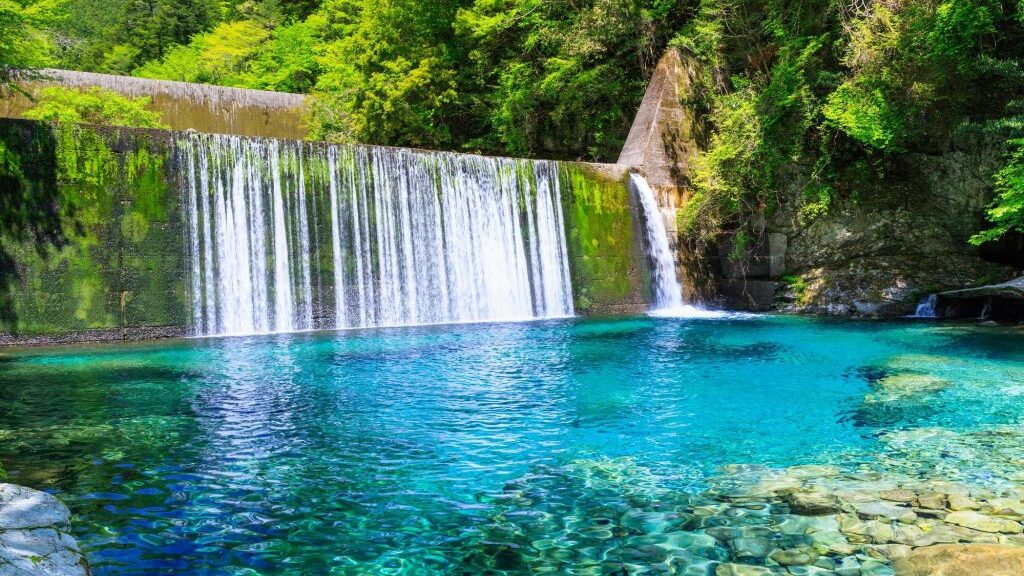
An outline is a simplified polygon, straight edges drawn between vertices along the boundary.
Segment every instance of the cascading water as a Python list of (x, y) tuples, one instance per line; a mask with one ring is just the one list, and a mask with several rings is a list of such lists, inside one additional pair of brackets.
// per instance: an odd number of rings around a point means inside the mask
[(250, 334), (324, 328), (343, 328), (568, 317), (574, 314), (557, 163), (359, 146), (334, 146), (287, 141), (193, 134), (178, 142), (179, 160), (188, 174), (185, 189), (194, 332), (198, 335)]
[(736, 318), (745, 316), (744, 314), (705, 309), (683, 303), (682, 286), (676, 273), (675, 256), (669, 243), (669, 238), (654, 193), (649, 184), (640, 174), (632, 173), (630, 177), (630, 186), (638, 198), (643, 215), (645, 243), (652, 276), (653, 300), (650, 315), (680, 318)]
[(933, 294), (921, 300), (917, 306), (913, 317), (918, 318), (937, 318), (936, 305), (937, 307), (937, 295)]
[(675, 258), (669, 243), (668, 235), (653, 192), (648, 183), (641, 175), (634, 173), (630, 175), (630, 183), (639, 200), (643, 215), (647, 253), (651, 268), (653, 291), (653, 312), (683, 309), (682, 287), (677, 278), (675, 264)]

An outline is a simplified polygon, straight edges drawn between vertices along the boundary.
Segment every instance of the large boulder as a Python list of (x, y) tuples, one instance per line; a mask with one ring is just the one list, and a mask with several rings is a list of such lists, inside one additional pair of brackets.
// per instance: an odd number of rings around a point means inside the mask
[(907, 556), (897, 560), (894, 564), (897, 576), (1017, 576), (1024, 574), (1024, 548), (992, 544), (944, 544), (915, 549)]
[(11, 484), (0, 484), (0, 576), (86, 576), (91, 572), (74, 538), (67, 533), (70, 520), (70, 513), (66, 506), (50, 494)]

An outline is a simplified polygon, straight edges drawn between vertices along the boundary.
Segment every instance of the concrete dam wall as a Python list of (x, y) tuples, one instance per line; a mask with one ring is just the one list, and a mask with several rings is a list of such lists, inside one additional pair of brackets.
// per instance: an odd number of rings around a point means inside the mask
[[(4, 184), (13, 199), (50, 198), (41, 205), (23, 202), (33, 233), (19, 242), (5, 241), (4, 295), (10, 317), (0, 343), (21, 343), (267, 332), (276, 328), (311, 329), (636, 313), (646, 309), (650, 280), (624, 166), (504, 159), (462, 154), (260, 138), (222, 137), (172, 131), (53, 125), (18, 120), (0, 120), (0, 139), (23, 169)], [(43, 240), (63, 236), (63, 245), (52, 249)], [(449, 306), (447, 317), (429, 311)]]

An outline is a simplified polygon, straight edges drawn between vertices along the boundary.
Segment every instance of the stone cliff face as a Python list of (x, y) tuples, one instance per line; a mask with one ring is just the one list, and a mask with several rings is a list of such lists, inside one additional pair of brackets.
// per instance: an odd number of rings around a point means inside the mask
[(912, 314), (919, 299), (927, 294), (1010, 277), (1012, 270), (985, 261), (967, 240), (983, 226), (984, 211), (992, 196), (991, 174), (995, 171), (1002, 150), (996, 142), (976, 141), (959, 143), (953, 150), (941, 155), (910, 154), (895, 160), (889, 181), (858, 192), (856, 198), (835, 201), (826, 213), (810, 217), (801, 207), (802, 178), (794, 177), (791, 187), (780, 195), (784, 202), (760, 226), (752, 225), (759, 241), (739, 263), (728, 257), (730, 245), (726, 240), (717, 261), (719, 295), (728, 302), (738, 306), (844, 316), (900, 316)]
[[(803, 192), (812, 167), (794, 165), (785, 179), (790, 184), (779, 192), (780, 203), (752, 216), (744, 231), (754, 241), (738, 251), (733, 242), (738, 230), (726, 230), (712, 253), (690, 253), (684, 242), (675, 242), (687, 300), (736, 308), (836, 315), (897, 316), (912, 314), (920, 296), (1013, 277), (1012, 268), (987, 262), (967, 240), (983, 226), (985, 208), (993, 196), (991, 178), (1004, 151), (998, 140), (963, 136), (954, 142), (950, 151), (940, 155), (908, 154), (894, 159), (887, 168), (887, 178), (855, 192), (852, 197), (833, 200), (826, 210), (809, 211)], [(645, 175), (659, 194), (659, 202), (670, 234), (677, 234), (674, 215), (690, 195), (689, 171), (705, 135), (703, 121), (686, 103), (692, 90), (696, 59), (670, 48), (657, 67), (619, 162)]]

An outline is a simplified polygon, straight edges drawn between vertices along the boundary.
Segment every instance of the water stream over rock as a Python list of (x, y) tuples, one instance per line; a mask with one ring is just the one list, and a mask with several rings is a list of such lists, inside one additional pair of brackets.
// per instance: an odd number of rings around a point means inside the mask
[(645, 244), (651, 269), (653, 295), (652, 310), (656, 312), (683, 308), (682, 287), (677, 277), (675, 266), (675, 256), (670, 246), (667, 232), (653, 191), (644, 177), (635, 173), (630, 175), (630, 183), (640, 202), (644, 222)]

